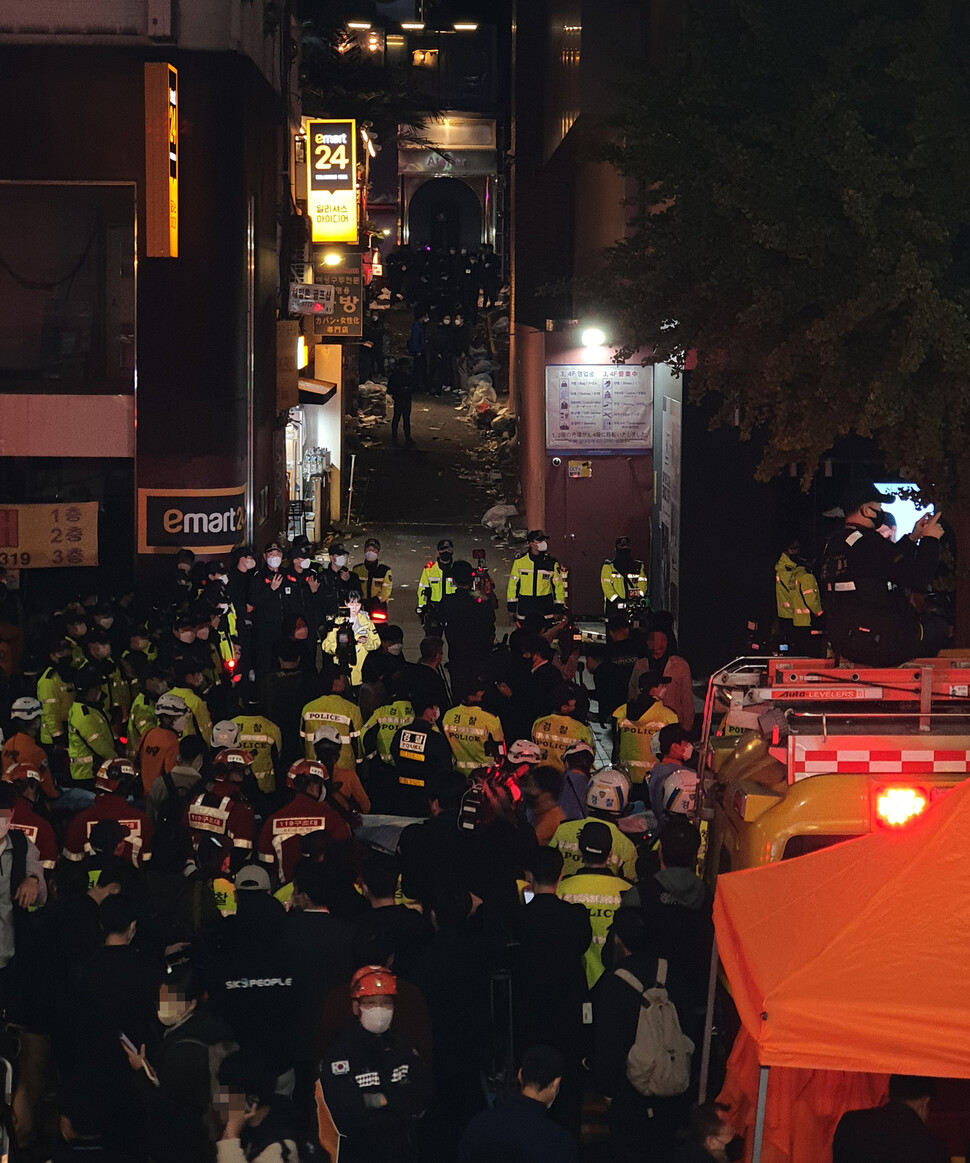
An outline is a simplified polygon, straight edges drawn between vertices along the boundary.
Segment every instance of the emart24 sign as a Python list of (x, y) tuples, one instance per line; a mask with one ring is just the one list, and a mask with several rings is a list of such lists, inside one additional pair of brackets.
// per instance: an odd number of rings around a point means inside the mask
[(143, 553), (172, 553), (183, 547), (201, 553), (227, 553), (245, 541), (246, 525), (246, 488), (204, 489), (138, 489), (138, 552)]

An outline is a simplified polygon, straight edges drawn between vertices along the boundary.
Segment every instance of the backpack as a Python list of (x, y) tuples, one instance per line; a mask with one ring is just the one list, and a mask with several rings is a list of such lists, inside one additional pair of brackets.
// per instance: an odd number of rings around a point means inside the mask
[(161, 774), (167, 793), (156, 813), (153, 846), (162, 850), (175, 850), (185, 833), (184, 816), (186, 806), (198, 791), (201, 781), (186, 789), (177, 787), (169, 772), (163, 770)]
[(622, 969), (615, 971), (616, 976), (641, 993), (641, 1004), (635, 1040), (628, 1053), (626, 1071), (628, 1080), (635, 1089), (644, 1096), (669, 1097), (683, 1094), (689, 1087), (691, 1059), (695, 1044), (682, 1033), (676, 1010), (666, 991), (667, 960), (660, 958), (658, 962), (656, 985), (646, 989), (632, 973)]
[(210, 1103), (203, 1120), (211, 1142), (215, 1142), (220, 1139), (223, 1129), (222, 1119), (217, 1106), (220, 1094), (219, 1070), (224, 1059), (239, 1049), (238, 1044), (227, 1039), (211, 1043), (204, 1042), (198, 1039), (186, 1038), (180, 1040), (180, 1044), (200, 1046), (207, 1051), (209, 1077), (210, 1081)]

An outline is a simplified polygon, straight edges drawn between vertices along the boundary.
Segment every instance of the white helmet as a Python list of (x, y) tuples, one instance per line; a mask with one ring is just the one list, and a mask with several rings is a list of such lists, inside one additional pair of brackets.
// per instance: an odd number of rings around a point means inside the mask
[(226, 719), (218, 722), (212, 727), (211, 742), (212, 748), (221, 748), (234, 749), (238, 747), (239, 741), (239, 726), (231, 720)]
[(631, 783), (627, 775), (614, 768), (606, 768), (593, 775), (587, 792), (586, 803), (588, 808), (620, 816), (629, 803)]
[(164, 694), (157, 699), (155, 706), (155, 710), (158, 715), (168, 715), (177, 717), (186, 714), (188, 709), (187, 705), (181, 696), (170, 694)]
[(507, 752), (507, 758), (509, 762), (516, 765), (524, 763), (531, 764), (542, 764), (542, 751), (532, 740), (520, 739), (513, 742)]
[(42, 711), (42, 706), (39, 700), (33, 697), (25, 696), (15, 700), (12, 706), (10, 717), (23, 720), (30, 721), (41, 715)]
[(315, 743), (325, 741), (337, 745), (343, 746), (343, 739), (338, 729), (329, 723), (324, 723), (315, 731), (312, 742)]
[(696, 804), (698, 785), (698, 778), (695, 772), (686, 768), (679, 768), (666, 778), (663, 787), (663, 803), (665, 813), (687, 815), (694, 811)]

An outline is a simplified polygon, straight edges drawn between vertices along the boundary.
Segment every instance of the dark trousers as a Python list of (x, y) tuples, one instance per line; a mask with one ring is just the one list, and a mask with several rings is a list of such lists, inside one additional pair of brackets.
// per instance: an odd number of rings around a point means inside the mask
[(612, 1158), (616, 1163), (668, 1163), (673, 1156), (676, 1132), (685, 1123), (688, 1104), (685, 1097), (667, 1098), (646, 1098), (629, 1087), (628, 1091), (614, 1097), (607, 1116)]
[(394, 398), (393, 414), (391, 423), (392, 441), (396, 442), (399, 424), (403, 421), (404, 437), (407, 442), (411, 442), (411, 425), (410, 421), (412, 401), (410, 394), (406, 396)]

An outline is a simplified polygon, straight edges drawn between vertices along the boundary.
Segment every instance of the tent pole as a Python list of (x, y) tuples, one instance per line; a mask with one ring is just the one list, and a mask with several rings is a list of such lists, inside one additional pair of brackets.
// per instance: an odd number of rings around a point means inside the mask
[(752, 1157), (752, 1163), (761, 1163), (761, 1157), (766, 1107), (766, 1096), (769, 1070), (769, 1066), (761, 1066), (760, 1070), (754, 1139)]
[(717, 980), (720, 962), (715, 938), (712, 943), (711, 959), (707, 999), (707, 1003), (700, 1069), (698, 1101), (701, 1105), (707, 1101), (707, 1089), (709, 1080), (711, 1052), (714, 1017), (714, 1006)]

